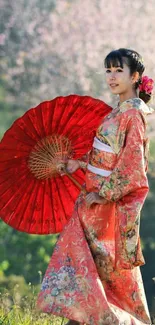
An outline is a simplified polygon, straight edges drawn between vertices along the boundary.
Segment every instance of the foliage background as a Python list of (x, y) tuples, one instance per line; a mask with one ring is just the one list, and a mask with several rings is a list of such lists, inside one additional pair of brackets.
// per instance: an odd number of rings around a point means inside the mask
[[(129, 1), (121, 0), (93, 0), (56, 0), (19, 0), (15, 1), (9, 0), (0, 0), (0, 134), (0, 138), (16, 118), (20, 116), (28, 109), (35, 106), (42, 101), (51, 99), (57, 96), (75, 93), (82, 95), (86, 94), (103, 100), (113, 106), (118, 98), (113, 98), (106, 87), (104, 76), (103, 61), (106, 54), (113, 49), (121, 47), (133, 48), (142, 54), (146, 65), (146, 74), (155, 79), (155, 66), (154, 62), (155, 52), (154, 40), (155, 30), (154, 16), (155, 8), (154, 0), (147, 1), (141, 0)], [(0, 283), (1, 291), (5, 291), (6, 288), (10, 289), (15, 283), (19, 282), (22, 294), (26, 293), (25, 285), (30, 282), (35, 285), (39, 284), (40, 273), (45, 271), (52, 253), (56, 237), (55, 235), (41, 236), (29, 235), (15, 231), (1, 221), (0, 226)], [(154, 125), (155, 113), (148, 120), (149, 126), (148, 130), (151, 140), (150, 161), (148, 177), (149, 177), (150, 191), (142, 211), (141, 226), (141, 233), (143, 250), (146, 261), (146, 265), (141, 268), (148, 301), (151, 312), (155, 313), (154, 293), (155, 287), (152, 279), (155, 275), (155, 202), (154, 198), (155, 188), (155, 169), (154, 165), (155, 159), (155, 129)], [(150, 104), (155, 108), (155, 101)]]

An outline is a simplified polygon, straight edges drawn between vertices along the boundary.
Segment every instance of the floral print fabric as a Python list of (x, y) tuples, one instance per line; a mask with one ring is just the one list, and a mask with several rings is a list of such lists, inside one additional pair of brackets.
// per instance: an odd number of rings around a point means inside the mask
[(148, 191), (148, 184), (146, 174), (146, 163), (144, 155), (145, 121), (144, 117), (147, 107), (142, 110), (143, 102), (136, 99), (123, 103), (119, 110), (115, 110), (105, 118), (95, 134), (99, 140), (109, 144), (115, 149), (110, 160), (108, 154), (93, 148), (88, 158), (92, 165), (101, 168), (109, 161), (109, 169), (113, 169), (112, 174), (106, 178), (86, 170), (86, 191), (98, 192), (109, 202), (105, 205), (93, 204), (89, 209), (86, 205), (85, 194), (81, 193), (76, 202), (73, 214), (60, 236), (43, 280), (41, 291), (38, 297), (37, 305), (42, 311), (66, 317), (84, 323), (94, 325), (133, 325), (151, 324), (139, 266), (145, 263), (141, 250), (139, 232), (140, 212)]

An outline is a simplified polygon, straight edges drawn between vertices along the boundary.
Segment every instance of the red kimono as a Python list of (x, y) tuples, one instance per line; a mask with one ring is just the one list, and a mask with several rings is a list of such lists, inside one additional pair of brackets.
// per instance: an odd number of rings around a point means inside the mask
[(107, 116), (97, 130), (93, 146), (89, 156), (89, 160), (86, 171), (86, 188), (88, 192), (97, 192), (109, 202), (104, 205), (94, 204), (88, 209), (85, 199), (85, 194), (81, 193), (76, 201), (73, 215), (61, 234), (56, 246), (44, 278), (37, 302), (39, 308), (44, 312), (51, 313), (84, 323), (94, 325), (133, 325), (151, 324), (139, 266), (144, 264), (144, 259), (142, 254), (139, 235), (140, 213), (148, 191), (148, 182), (146, 174), (147, 164), (147, 149), (145, 135), (146, 128), (145, 115), (151, 112), (148, 106), (138, 97), (124, 102)]

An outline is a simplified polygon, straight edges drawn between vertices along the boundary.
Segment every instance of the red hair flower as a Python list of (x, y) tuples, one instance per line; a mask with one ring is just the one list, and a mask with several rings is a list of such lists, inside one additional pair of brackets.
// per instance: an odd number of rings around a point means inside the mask
[(140, 92), (144, 92), (150, 94), (152, 93), (153, 89), (154, 83), (153, 79), (149, 78), (148, 76), (144, 76), (143, 78), (142, 76), (141, 84), (139, 86), (139, 90)]

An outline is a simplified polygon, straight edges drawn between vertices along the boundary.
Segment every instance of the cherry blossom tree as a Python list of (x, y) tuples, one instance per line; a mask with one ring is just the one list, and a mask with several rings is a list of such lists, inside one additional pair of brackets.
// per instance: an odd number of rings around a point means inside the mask
[(104, 0), (93, 1), (89, 0), (81, 1), (83, 0), (68, 1), (63, 0), (51, 1), (47, 0), (43, 3), (39, 0), (22, 0), (15, 2), (8, 0), (1, 0), (1, 32), (0, 36), (1, 50), (1, 62), (2, 80), (6, 90), (6, 101), (11, 103), (18, 107), (22, 105), (23, 109), (27, 109), (30, 105), (35, 105), (40, 101), (53, 98), (60, 95), (66, 95), (71, 93), (88, 94), (94, 97), (98, 97), (109, 103), (114, 102), (105, 84), (103, 63), (105, 55), (111, 50), (120, 47), (124, 47), (133, 48), (142, 53), (147, 69), (147, 74), (153, 78), (155, 74), (154, 58), (155, 54), (154, 40), (155, 30), (154, 18), (155, 4), (154, 0), (147, 2), (143, 0), (132, 1), (116, 0), (114, 4), (113, 0), (106, 1)]

